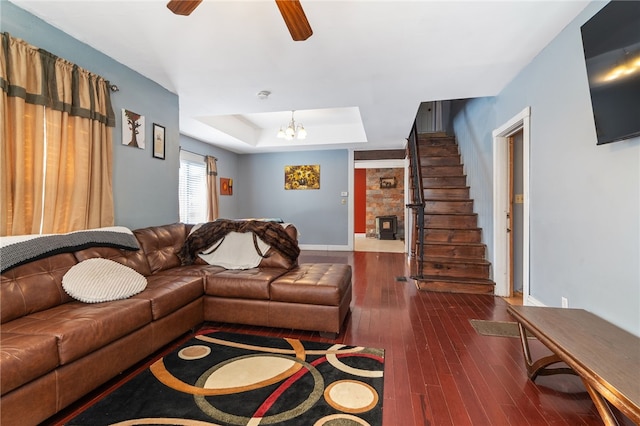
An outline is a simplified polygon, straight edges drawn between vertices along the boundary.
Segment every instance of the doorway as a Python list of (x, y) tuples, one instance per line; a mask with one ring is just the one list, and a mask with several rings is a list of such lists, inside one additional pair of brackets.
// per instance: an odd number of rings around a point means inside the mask
[[(514, 288), (521, 287), (524, 305), (533, 304), (529, 294), (529, 214), (530, 208), (529, 185), (529, 144), (530, 108), (528, 107), (493, 132), (493, 260), (495, 291), (496, 296), (508, 297), (512, 295)], [(521, 158), (521, 166), (512, 166), (517, 156)], [(516, 155), (516, 147), (521, 153)], [(517, 225), (517, 231), (513, 230)]]
[[(354, 234), (354, 251), (366, 251), (406, 253), (406, 247), (406, 189), (407, 178), (406, 167), (406, 160), (363, 160), (354, 162), (353, 178), (354, 184), (353, 191), (354, 208), (353, 212)], [(388, 235), (382, 236), (377, 228), (378, 216), (390, 217), (390, 215), (395, 217), (397, 226), (394, 226), (394, 238), (388, 238)], [(384, 180), (385, 184), (380, 183)]]
[(517, 132), (508, 137), (509, 163), (508, 169), (509, 177), (508, 179), (510, 200), (507, 206), (509, 210), (507, 214), (508, 222), (508, 234), (509, 254), (508, 265), (510, 266), (509, 281), (509, 298), (515, 294), (522, 294), (523, 288), (522, 256), (523, 240), (523, 206), (524, 202), (523, 187), (523, 175), (522, 171), (523, 159), (523, 131), (521, 127)]

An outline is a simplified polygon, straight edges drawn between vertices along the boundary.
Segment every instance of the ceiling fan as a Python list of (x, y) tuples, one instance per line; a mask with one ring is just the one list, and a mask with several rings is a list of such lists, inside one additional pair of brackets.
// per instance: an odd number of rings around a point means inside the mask
[[(303, 41), (309, 38), (313, 33), (299, 0), (275, 0), (276, 3), (291, 35), (294, 41)], [(186, 16), (190, 15), (203, 0), (170, 0), (166, 6), (175, 14)]]

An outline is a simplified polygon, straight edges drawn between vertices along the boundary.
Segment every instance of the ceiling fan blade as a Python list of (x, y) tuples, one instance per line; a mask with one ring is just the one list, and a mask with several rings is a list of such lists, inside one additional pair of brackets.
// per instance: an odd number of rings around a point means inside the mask
[(175, 14), (186, 16), (190, 15), (195, 9), (203, 0), (170, 0), (166, 6)]
[(294, 41), (303, 41), (309, 38), (313, 34), (312, 30), (300, 3), (299, 0), (275, 0), (282, 16)]

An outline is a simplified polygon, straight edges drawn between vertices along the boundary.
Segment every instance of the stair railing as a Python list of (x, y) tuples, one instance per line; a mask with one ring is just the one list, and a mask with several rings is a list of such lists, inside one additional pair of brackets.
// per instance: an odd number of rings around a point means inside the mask
[(418, 135), (416, 121), (414, 121), (410, 134), (407, 140), (407, 153), (409, 157), (412, 174), (412, 195), (411, 203), (406, 205), (407, 208), (411, 208), (413, 212), (414, 224), (417, 224), (417, 243), (415, 240), (415, 231), (412, 235), (412, 248), (417, 248), (417, 253), (418, 260), (417, 264), (418, 272), (410, 278), (417, 279), (423, 278), (424, 250), (424, 226), (425, 206), (423, 185), (418, 148)]

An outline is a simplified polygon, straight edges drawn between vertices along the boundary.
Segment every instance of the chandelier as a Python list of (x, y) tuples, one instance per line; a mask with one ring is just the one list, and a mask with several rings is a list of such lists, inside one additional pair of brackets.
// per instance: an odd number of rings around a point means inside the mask
[(301, 140), (306, 139), (307, 133), (304, 127), (301, 123), (296, 124), (294, 117), (294, 112), (292, 110), (291, 119), (287, 127), (283, 131), (283, 127), (281, 126), (277, 134), (278, 138), (289, 140), (297, 139)]

